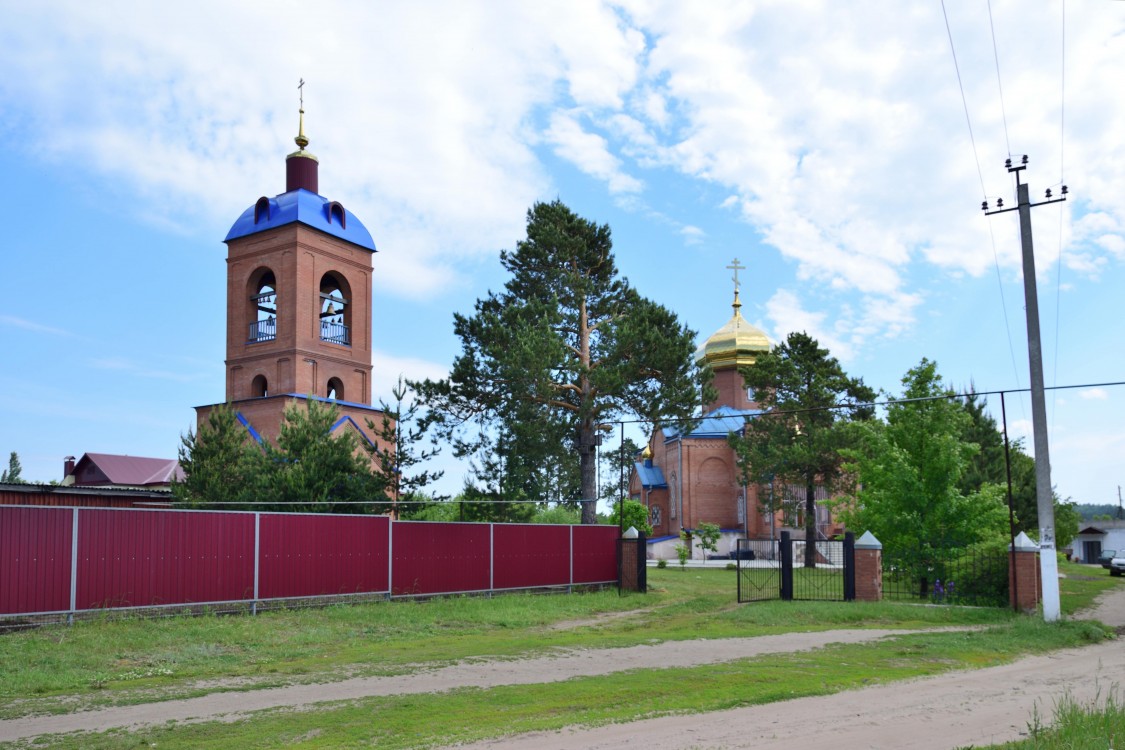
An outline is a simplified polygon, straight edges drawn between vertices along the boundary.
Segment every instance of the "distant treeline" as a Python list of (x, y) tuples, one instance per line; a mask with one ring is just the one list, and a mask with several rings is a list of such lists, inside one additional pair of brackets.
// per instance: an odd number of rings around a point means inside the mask
[(1125, 520), (1125, 511), (1117, 504), (1106, 503), (1104, 504), (1076, 504), (1076, 508), (1081, 517), (1084, 521), (1101, 520), (1115, 520), (1120, 519)]

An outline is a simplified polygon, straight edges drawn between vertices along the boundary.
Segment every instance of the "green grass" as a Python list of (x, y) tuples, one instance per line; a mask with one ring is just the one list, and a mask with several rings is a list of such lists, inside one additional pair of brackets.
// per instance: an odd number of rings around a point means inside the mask
[(1059, 562), (1059, 573), (1065, 576), (1060, 582), (1060, 608), (1063, 614), (1071, 614), (1092, 605), (1098, 594), (1122, 584), (1123, 579), (1110, 576), (1109, 571), (1098, 566), (1079, 564), (1063, 560)]
[[(425, 601), (400, 601), (265, 613), (257, 616), (184, 616), (155, 619), (110, 617), (0, 636), (0, 719), (36, 712), (64, 712), (79, 707), (125, 704), (201, 694), (215, 688), (198, 686), (199, 681), (226, 681), (225, 689), (244, 689), (302, 682), (329, 681), (349, 676), (395, 674), (420, 664), (446, 663), (472, 657), (510, 657), (531, 655), (562, 647), (602, 648), (666, 640), (732, 637), (845, 627), (912, 627), (1003, 622), (1013, 615), (1001, 610), (920, 607), (898, 604), (773, 602), (739, 605), (734, 602), (735, 572), (713, 569), (650, 571), (650, 593), (619, 596), (615, 590), (552, 596), (519, 594), (487, 598), (458, 597)], [(570, 621), (593, 624), (557, 627)]]
[(528, 686), (515, 686), (374, 698), (299, 711), (280, 709), (264, 711), (236, 723), (212, 722), (150, 729), (44, 738), (35, 747), (76, 748), (117, 748), (155, 745), (161, 748), (246, 748), (378, 746), (384, 748), (422, 748), (538, 730), (555, 730), (568, 726), (594, 726), (673, 714), (712, 711), (831, 693), (866, 685), (935, 674), (966, 666), (985, 667), (1025, 655), (1104, 639), (1106, 631), (1090, 622), (1048, 625), (1031, 618), (1016, 618), (980, 631), (907, 635), (863, 645), (833, 645), (817, 651), (766, 656), (716, 665), (658, 670), (642, 670)]
[(1111, 750), (1115, 747), (1125, 747), (1125, 706), (1118, 690), (1112, 689), (1102, 698), (1095, 699), (1090, 705), (1083, 705), (1068, 697), (1053, 708), (1053, 716), (1049, 724), (1044, 724), (1038, 712), (1028, 723), (1028, 739), (992, 746), (1006, 750)]
[[(193, 696), (220, 689), (234, 691), (301, 682), (327, 682), (351, 676), (393, 674), (474, 657), (511, 658), (545, 653), (556, 648), (604, 648), (682, 639), (734, 637), (844, 628), (920, 628), (948, 625), (988, 625), (989, 638), (1011, 640), (1005, 648), (969, 648), (938, 658), (926, 645), (913, 666), (900, 673), (895, 659), (875, 660), (859, 683), (835, 671), (838, 658), (849, 665), (867, 651), (826, 651), (817, 656), (770, 657), (791, 667), (801, 658), (811, 686), (821, 679), (824, 690), (846, 689), (867, 680), (897, 679), (937, 665), (976, 666), (986, 664), (994, 651), (1007, 659), (1034, 649), (1034, 638), (1024, 643), (1025, 628), (1036, 621), (1005, 610), (891, 603), (763, 602), (740, 606), (734, 602), (736, 572), (718, 569), (649, 569), (650, 593), (619, 596), (615, 590), (552, 596), (517, 594), (487, 598), (458, 597), (425, 601), (400, 601), (265, 613), (258, 616), (184, 616), (156, 619), (116, 616), (0, 636), (0, 718)], [(760, 660), (676, 675), (675, 670), (643, 675), (646, 690), (668, 678), (668, 695), (654, 688), (668, 706), (679, 705), (670, 694), (682, 689), (683, 681), (734, 670), (729, 688), (716, 687), (674, 710), (693, 711), (778, 699), (742, 683), (764, 663)], [(572, 721), (622, 720), (656, 710), (647, 704), (634, 706), (614, 693), (635, 691), (637, 675), (590, 678), (591, 691), (612, 709), (608, 715), (579, 688), (558, 694), (561, 702), (575, 706)], [(539, 684), (532, 690), (511, 687), (512, 698), (501, 689), (377, 701), (366, 708), (432, 715), (447, 710), (444, 701), (457, 699), (484, 711), (461, 693), (480, 693), (485, 703), (501, 699), (518, 704), (520, 694), (549, 695), (561, 687)], [(1063, 609), (1068, 612), (1106, 588), (1123, 584), (1100, 569), (1063, 565)], [(347, 715), (348, 707), (299, 714), (307, 719), (282, 720), (283, 712), (269, 721), (306, 728)], [(1100, 638), (1096, 625), (1068, 625), (1058, 631)], [(927, 635), (926, 642), (956, 644), (961, 635)], [(556, 721), (572, 723), (561, 710)], [(511, 719), (522, 727), (532, 718)]]

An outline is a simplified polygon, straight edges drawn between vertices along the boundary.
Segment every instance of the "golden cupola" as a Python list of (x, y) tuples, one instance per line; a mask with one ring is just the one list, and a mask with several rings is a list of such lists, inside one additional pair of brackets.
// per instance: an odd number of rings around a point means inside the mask
[(738, 291), (736, 288), (733, 305), (733, 315), (727, 323), (708, 338), (696, 352), (696, 362), (701, 365), (708, 365), (714, 370), (753, 365), (759, 355), (770, 350), (771, 344), (765, 333), (748, 322), (740, 315), (741, 304)]

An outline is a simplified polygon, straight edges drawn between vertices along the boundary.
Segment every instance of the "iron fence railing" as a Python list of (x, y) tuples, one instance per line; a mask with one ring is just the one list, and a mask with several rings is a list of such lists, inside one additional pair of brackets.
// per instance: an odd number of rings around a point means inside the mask
[(320, 337), (322, 341), (344, 345), (350, 345), (350, 332), (348, 326), (342, 323), (338, 323), (322, 321), (321, 328)]
[(883, 595), (885, 600), (913, 601), (984, 606), (1007, 606), (1009, 602), (1009, 553), (1001, 550), (969, 547), (895, 549), (883, 547)]
[(254, 342), (275, 340), (277, 333), (277, 325), (276, 318), (271, 318), (266, 320), (257, 321), (249, 325), (249, 331), (248, 338), (249, 342)]

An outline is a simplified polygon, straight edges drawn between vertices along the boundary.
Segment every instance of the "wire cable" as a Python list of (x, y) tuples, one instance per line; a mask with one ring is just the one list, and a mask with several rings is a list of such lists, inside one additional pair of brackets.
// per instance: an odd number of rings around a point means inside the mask
[[(1065, 184), (1065, 71), (1066, 47), (1065, 43), (1066, 25), (1065, 0), (1063, 0), (1062, 5), (1060, 52), (1060, 161), (1059, 185)], [(1064, 209), (1060, 203), (1058, 217), (1058, 245), (1056, 279), (1056, 309), (1054, 355), (1052, 382), (1058, 383), (1059, 344), (1061, 321), (1061, 284), (1063, 249), (1063, 233)], [(1056, 410), (1057, 392), (1052, 394), (1052, 413)]]
[(991, 6), (991, 0), (988, 3), (988, 8), (991, 36), (992, 40), (999, 93), (1006, 145), (1008, 157), (1012, 156), (1006, 119), (1006, 109), (1004, 103), (996, 39)]
[[(962, 100), (974, 158), (982, 191), (982, 199), (987, 201), (987, 194), (970, 118), (969, 110), (958, 63), (947, 12), (944, 0), (940, 0), (952, 56)], [(1002, 276), (999, 264), (997, 248), (991, 220), (988, 225), (997, 278), (1005, 329), (1010, 356), (1017, 385), (1020, 384), (1019, 368), (1016, 359), (1008, 316)], [(999, 85), (999, 74), (998, 53), (996, 53), (995, 36), (993, 32), (994, 56), (996, 60), (997, 76)], [(1005, 137), (1007, 142), (1006, 114), (1005, 116)], [(991, 27), (991, 7), (989, 1), (989, 14)], [(1002, 89), (1001, 87), (1001, 103), (1003, 111)], [(1020, 405), (1022, 411), (1024, 407), (1021, 398)]]

